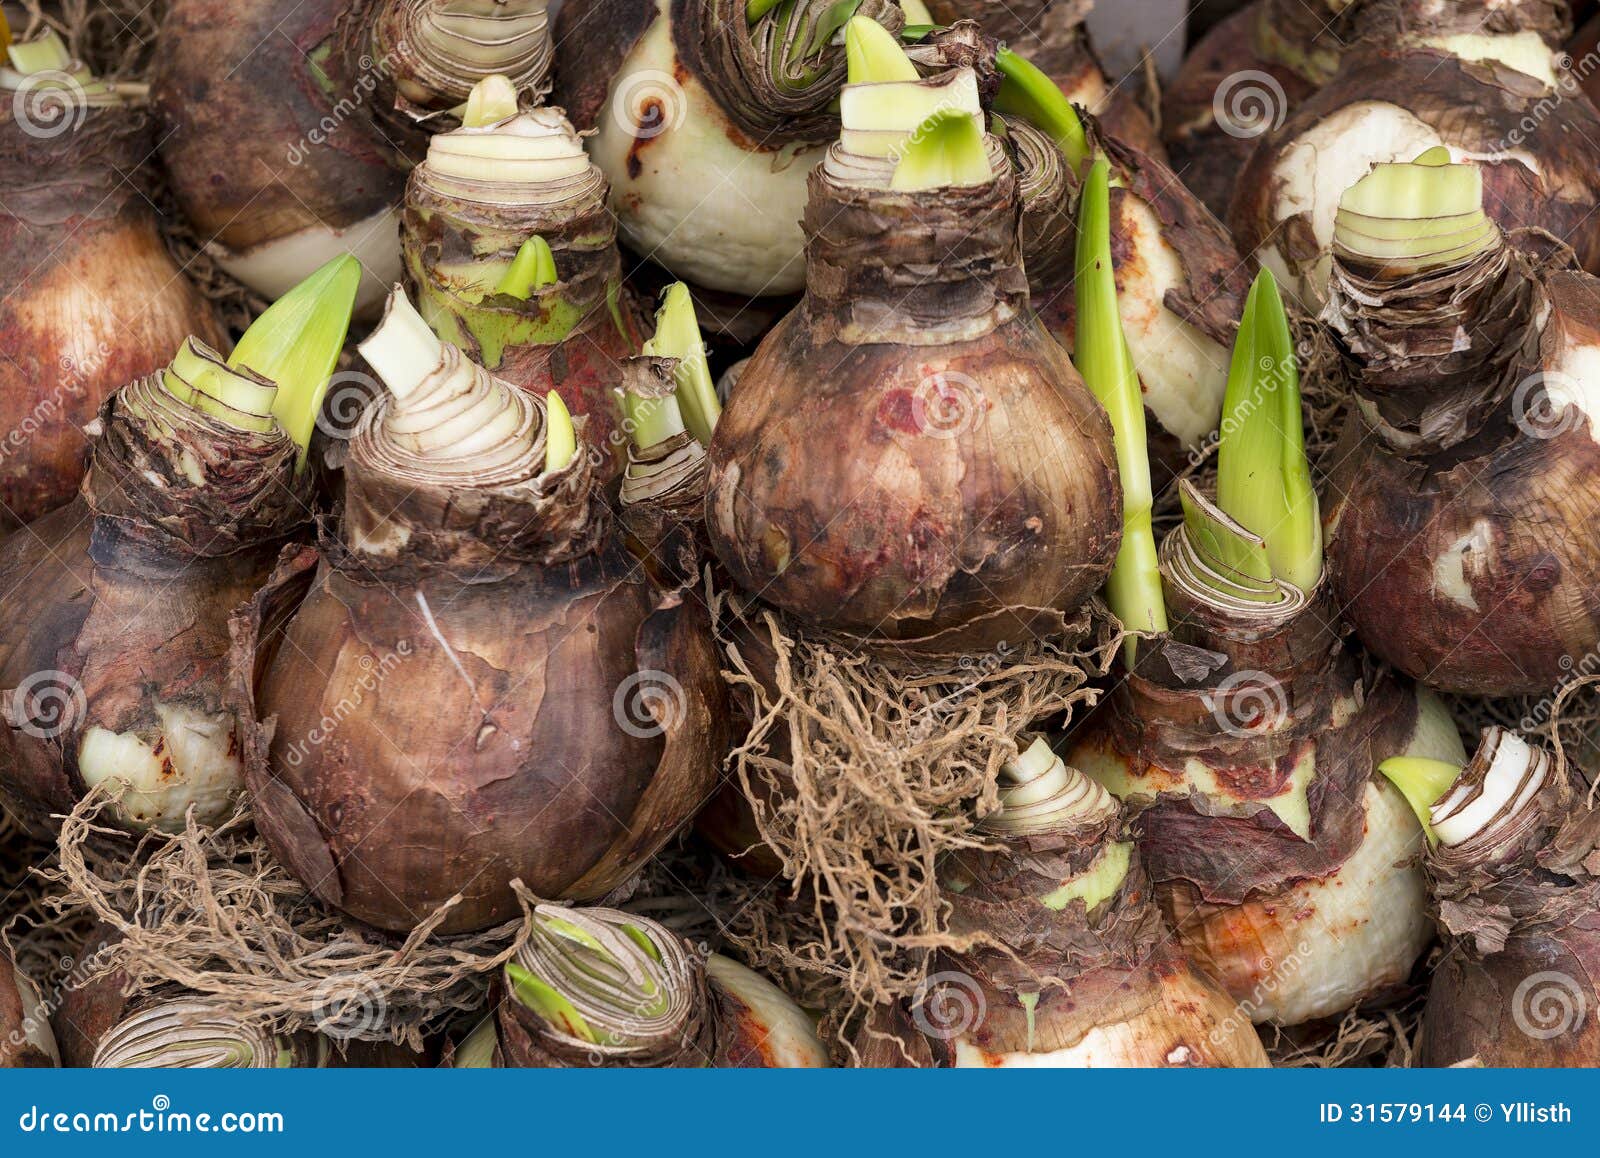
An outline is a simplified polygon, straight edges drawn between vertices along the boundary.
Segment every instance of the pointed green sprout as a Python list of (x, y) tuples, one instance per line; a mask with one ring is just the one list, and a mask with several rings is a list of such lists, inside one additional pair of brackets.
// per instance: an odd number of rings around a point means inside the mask
[(1224, 398), (1218, 455), (1217, 507), (1264, 542), (1274, 576), (1309, 593), (1322, 574), (1322, 534), (1317, 500), (1305, 454), (1297, 363), (1287, 317), (1273, 275), (1263, 268), (1249, 292), (1236, 339)]
[(534, 292), (555, 284), (559, 281), (553, 253), (548, 243), (540, 235), (534, 235), (521, 245), (509, 268), (496, 287), (496, 293), (509, 295), (520, 300), (527, 300)]
[(1448, 149), (1437, 145), (1423, 152), (1411, 163), (1380, 163), (1342, 194), (1335, 219), (1334, 243), (1340, 250), (1372, 262), (1382, 263), (1399, 275), (1461, 262), (1499, 243), (1499, 228), (1482, 210), (1482, 172), (1473, 165), (1451, 163)]
[(915, 66), (892, 34), (870, 17), (854, 16), (845, 27), (845, 40), (848, 84), (854, 84), (916, 81), (920, 78)]
[(1421, 757), (1399, 756), (1381, 762), (1378, 770), (1391, 781), (1407, 800), (1420, 823), (1430, 846), (1436, 845), (1439, 840), (1432, 827), (1431, 806), (1445, 796), (1461, 774), (1462, 766), (1454, 763)]
[[(678, 359), (675, 375), (675, 393), (683, 424), (703, 446), (709, 447), (721, 408), (710, 373), (708, 360), (690, 293), (685, 283), (677, 282), (668, 288), (657, 316), (655, 335), (644, 344), (643, 354)], [(642, 446), (654, 445), (646, 441)]]
[(1211, 503), (1187, 478), (1180, 481), (1180, 497), (1183, 513), (1185, 536), (1194, 551), (1208, 569), (1198, 576), (1221, 594), (1255, 602), (1275, 602), (1280, 596), (1274, 580), (1265, 542)]
[(995, 111), (1024, 119), (1049, 136), (1061, 152), (1069, 168), (1076, 173), (1089, 155), (1089, 146), (1081, 121), (1063, 92), (1049, 76), (1030, 62), (1010, 49), (1002, 47), (996, 54), (995, 63), (1002, 80), (994, 102)]
[(553, 390), (546, 394), (547, 412), (546, 453), (545, 471), (549, 472), (559, 470), (569, 465), (576, 453), (577, 446), (575, 429), (569, 410), (557, 392)]
[(569, 1036), (593, 1044), (598, 1044), (600, 1039), (579, 1013), (571, 1001), (521, 966), (513, 962), (506, 965), (506, 973), (511, 982), (513, 995), (525, 1006)]
[(942, 110), (928, 117), (909, 136), (891, 178), (891, 189), (904, 192), (988, 184), (993, 175), (985, 143), (985, 135), (977, 120), (962, 110)]
[(228, 360), (229, 367), (250, 369), (278, 387), (272, 415), (300, 448), (300, 466), (303, 470), (313, 429), (345, 340), (362, 271), (355, 258), (347, 254), (331, 260), (277, 300), (247, 329)]
[(491, 74), (475, 84), (468, 97), (462, 119), (462, 126), (468, 128), (479, 128), (494, 124), (513, 116), (518, 112), (518, 95), (514, 84), (509, 78), (501, 74)]
[[(1103, 158), (1092, 165), (1080, 197), (1075, 261), (1076, 339), (1074, 361), (1087, 386), (1109, 414), (1114, 433), (1123, 497), (1124, 535), (1105, 591), (1110, 607), (1127, 629), (1140, 632), (1165, 632), (1168, 624), (1151, 521), (1153, 500), (1141, 387), (1120, 323), (1110, 244), (1109, 167)], [(1131, 664), (1136, 652), (1136, 639), (1127, 640), (1124, 659)]]

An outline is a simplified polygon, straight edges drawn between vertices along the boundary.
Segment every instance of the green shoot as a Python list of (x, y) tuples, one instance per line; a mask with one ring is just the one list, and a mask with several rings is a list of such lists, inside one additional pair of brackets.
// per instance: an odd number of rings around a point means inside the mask
[(515, 962), (506, 964), (505, 971), (514, 997), (522, 1004), (562, 1032), (574, 1038), (597, 1045), (600, 1039), (590, 1027), (571, 1001)]
[(553, 253), (548, 243), (540, 235), (534, 235), (521, 245), (509, 268), (496, 287), (496, 293), (503, 294), (526, 301), (534, 292), (555, 284), (559, 281)]
[(272, 412), (287, 434), (300, 448), (300, 468), (304, 467), (312, 432), (346, 337), (361, 274), (360, 265), (352, 255), (341, 255), (321, 267), (275, 302), (247, 329), (228, 360), (228, 366), (250, 369), (279, 387)]
[(914, 65), (893, 36), (877, 22), (867, 17), (855, 16), (846, 24), (845, 39), (848, 84), (918, 81), (919, 75)]
[(891, 178), (891, 189), (906, 192), (987, 184), (993, 176), (982, 129), (976, 119), (966, 112), (952, 109), (936, 112), (921, 123), (909, 136)]
[(644, 344), (645, 355), (678, 358), (675, 374), (677, 408), (681, 411), (683, 424), (703, 446), (709, 447), (721, 409), (711, 377), (706, 352), (689, 290), (683, 282), (677, 282), (668, 288), (657, 316), (655, 335)]
[(1309, 592), (1322, 574), (1322, 538), (1318, 504), (1304, 450), (1298, 370), (1287, 317), (1273, 275), (1263, 268), (1250, 290), (1235, 342), (1224, 400), (1218, 456), (1217, 506), (1231, 518), (1264, 541), (1274, 577)]
[(1439, 842), (1431, 823), (1431, 807), (1447, 793), (1463, 771), (1461, 766), (1450, 762), (1421, 757), (1400, 756), (1388, 759), (1379, 764), (1379, 770), (1403, 794), (1420, 822), (1430, 847)]
[[(1112, 611), (1130, 631), (1164, 633), (1168, 625), (1151, 519), (1153, 501), (1142, 392), (1121, 327), (1110, 244), (1109, 167), (1103, 158), (1092, 165), (1080, 198), (1075, 269), (1076, 319), (1076, 365), (1089, 389), (1108, 412), (1113, 428), (1123, 495), (1124, 524), (1121, 545), (1105, 590)], [(1125, 662), (1133, 664), (1137, 641), (1131, 638), (1125, 643)]]
[(516, 88), (509, 78), (500, 74), (492, 74), (477, 82), (469, 94), (462, 120), (463, 128), (479, 128), (494, 124), (518, 113), (518, 98)]
[(562, 469), (569, 465), (576, 453), (577, 447), (575, 428), (568, 409), (558, 393), (553, 390), (546, 394), (547, 409), (546, 454), (545, 469), (547, 473)]
[(1082, 124), (1071, 104), (1053, 80), (1030, 62), (1013, 51), (1003, 47), (997, 53), (995, 62), (1002, 79), (994, 104), (996, 111), (1024, 119), (1049, 136), (1060, 150), (1069, 168), (1076, 173), (1089, 154), (1089, 145)]

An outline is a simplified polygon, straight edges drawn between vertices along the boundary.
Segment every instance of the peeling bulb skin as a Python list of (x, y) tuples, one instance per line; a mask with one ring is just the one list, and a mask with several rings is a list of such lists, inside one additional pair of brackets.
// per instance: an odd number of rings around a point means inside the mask
[[(238, 689), (253, 720), (276, 722), (247, 736), (246, 765), (260, 828), (277, 857), (322, 900), (377, 928), (407, 932), (460, 892), (439, 928), (446, 933), (486, 928), (520, 913), (513, 879), (539, 896), (592, 902), (616, 888), (684, 824), (710, 792), (725, 742), (726, 712), (706, 611), (700, 601), (658, 588), (614, 537), (580, 418), (574, 419), (581, 445), (564, 468), (546, 472), (544, 400), (497, 381), (446, 344), (440, 362), (406, 398), (388, 395), (365, 412), (349, 446), (343, 538), (288, 559), (236, 625)], [(262, 623), (271, 624), (309, 586), (278, 647), (257, 652)], [(469, 400), (472, 425), (448, 437), (435, 415)]]
[(1378, 763), (1392, 755), (1463, 758), (1448, 712), (1432, 694), (1362, 668), (1340, 640), (1324, 583), (1297, 609), (1275, 618), (1259, 610), (1225, 611), (1173, 579), (1179, 528), (1162, 545), (1162, 561), (1173, 631), (1068, 738), (1063, 757), (1108, 788), (1133, 810), (1140, 854), (1155, 883), (1155, 894), (1191, 960), (1219, 981), (1255, 1022), (1292, 1026), (1338, 1013), (1401, 986), (1430, 938), (1420, 861), (1425, 841), (1415, 815), (1397, 790), (1373, 777)]
[[(621, 235), (629, 247), (664, 266), (675, 277), (712, 290), (752, 297), (791, 294), (804, 285), (804, 236), (798, 224), (806, 204), (807, 175), (839, 128), (832, 106), (846, 73), (842, 46), (825, 39), (815, 52), (806, 51), (834, 6), (824, 0), (805, 0), (770, 10), (751, 25), (743, 0), (714, 0), (692, 5), (672, 0), (574, 0), (558, 13), (556, 39), (565, 45), (553, 95), (581, 130), (595, 129), (586, 146), (609, 180)], [(865, 0), (854, 12), (897, 32), (904, 16), (889, 0)]]
[[(1016, 253), (1014, 180), (1006, 173), (986, 185), (910, 194), (852, 186), (831, 176), (832, 161), (812, 175), (807, 296), (757, 348), (715, 430), (706, 510), (712, 547), (736, 582), (805, 621), (913, 647), (956, 649), (1053, 631), (1101, 583), (1115, 555), (1122, 518), (1110, 424), (1059, 347), (1028, 312), (1025, 281)], [(907, 276), (930, 261), (949, 271), (937, 281)], [(953, 252), (945, 237), (963, 236)]]
[(0, 1069), (37, 1068), (53, 1068), (61, 1066), (61, 1058), (50, 1024), (49, 1013), (34, 982), (18, 970), (4, 952), (0, 950)]
[[(1586, 802), (1587, 786), (1538, 742), (1492, 726), (1484, 731), (1479, 749), (1449, 792), (1434, 807), (1436, 820), (1449, 811), (1460, 821), (1469, 820), (1428, 853), (1427, 866), (1430, 889), (1445, 950), (1432, 974), (1418, 1048), (1420, 1065), (1450, 1067), (1472, 1059), (1486, 1067), (1593, 1067), (1600, 1064), (1600, 1023), (1596, 1017), (1595, 977), (1600, 971), (1600, 931), (1594, 919), (1600, 886), (1593, 874), (1600, 817)], [(1477, 808), (1477, 802), (1492, 797), (1493, 809)]]
[(0, 269), (8, 286), (21, 287), (0, 302), (0, 432), (0, 535), (68, 503), (77, 492), (91, 450), (87, 428), (107, 396), (124, 383), (159, 369), (189, 333), (224, 349), (228, 339), (210, 306), (169, 257), (148, 202), (126, 178), (149, 159), (154, 137), (147, 113), (123, 104), (68, 105), (70, 132), (31, 133), (17, 115), (46, 115), (54, 106), (31, 107), (47, 89), (9, 93), (0, 88)]

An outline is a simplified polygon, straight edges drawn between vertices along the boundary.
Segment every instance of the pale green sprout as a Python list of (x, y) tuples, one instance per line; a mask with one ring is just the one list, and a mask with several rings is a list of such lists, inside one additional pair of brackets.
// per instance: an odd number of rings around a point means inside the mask
[(534, 235), (521, 245), (509, 268), (496, 287), (496, 293), (503, 294), (526, 301), (534, 292), (555, 284), (559, 281), (552, 249), (542, 236)]
[(893, 35), (869, 17), (854, 16), (844, 28), (848, 84), (878, 83), (919, 80), (917, 69)]
[[(1109, 166), (1103, 158), (1093, 163), (1080, 195), (1075, 264), (1076, 325), (1075, 363), (1086, 384), (1108, 413), (1112, 423), (1123, 496), (1123, 537), (1105, 591), (1109, 606), (1128, 630), (1144, 633), (1165, 633), (1168, 623), (1152, 527), (1153, 492), (1150, 474), (1143, 401), (1138, 377), (1121, 327), (1110, 244)], [(1137, 641), (1131, 637), (1125, 644), (1125, 661), (1132, 665)]]
[(930, 115), (907, 137), (891, 179), (891, 188), (896, 191), (909, 192), (987, 184), (993, 176), (983, 130), (975, 118), (961, 110), (943, 110)]
[(1050, 77), (1026, 59), (1003, 46), (996, 54), (995, 63), (1002, 79), (994, 103), (996, 111), (1024, 119), (1050, 137), (1062, 154), (1069, 168), (1076, 173), (1090, 152), (1086, 135), (1081, 121), (1065, 95)]
[[(657, 316), (655, 334), (643, 346), (644, 355), (678, 359), (674, 373), (676, 409), (681, 412), (681, 422), (703, 446), (709, 446), (721, 408), (710, 373), (708, 360), (690, 292), (684, 283), (678, 281), (668, 288)], [(662, 400), (639, 400), (646, 403), (655, 404)], [(640, 442), (641, 446), (653, 446), (655, 442)]]
[(462, 119), (462, 126), (468, 128), (479, 128), (494, 124), (518, 113), (518, 96), (513, 81), (501, 74), (493, 74), (484, 78), (475, 84), (468, 97)]
[(1418, 818), (1430, 846), (1436, 845), (1439, 840), (1432, 827), (1431, 807), (1445, 796), (1460, 775), (1462, 767), (1455, 763), (1422, 757), (1400, 756), (1390, 758), (1380, 763), (1378, 770), (1401, 792)]
[(577, 450), (576, 434), (570, 412), (558, 393), (553, 390), (546, 394), (547, 411), (546, 456), (545, 472), (560, 470), (570, 464)]

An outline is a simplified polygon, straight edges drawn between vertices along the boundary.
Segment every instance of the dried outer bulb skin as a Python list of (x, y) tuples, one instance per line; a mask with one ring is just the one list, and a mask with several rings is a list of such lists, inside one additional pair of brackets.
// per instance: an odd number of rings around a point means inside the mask
[[(1330, 478), (1325, 522), (1331, 580), (1345, 616), (1371, 651), (1409, 675), (1443, 691), (1490, 696), (1542, 693), (1567, 678), (1573, 658), (1600, 645), (1600, 554), (1590, 530), (1600, 513), (1600, 494), (1592, 483), (1600, 458), (1594, 401), (1600, 380), (1600, 282), (1586, 273), (1535, 266), (1496, 232), (1463, 256), (1395, 267), (1336, 245), (1329, 303), (1324, 314), (1350, 368), (1355, 397)], [(1484, 170), (1484, 211), (1493, 213)]]
[[(623, 284), (615, 221), (606, 204), (608, 187), (604, 174), (588, 160), (579, 139), (559, 108), (514, 109), (485, 124), (469, 124), (432, 137), (426, 158), (409, 178), (400, 228), (406, 284), (424, 318), (439, 335), (504, 380), (539, 395), (555, 388), (574, 413), (587, 416), (590, 442), (608, 454), (608, 475), (621, 469), (622, 453), (613, 394), (619, 364), (638, 349), (636, 306)], [(507, 284), (518, 256), (533, 237), (549, 249), (555, 278), (537, 286)]]
[[(1229, 351), (1249, 286), (1244, 265), (1222, 225), (1160, 160), (1111, 135), (1090, 118), (1084, 120), (1090, 143), (1112, 165), (1111, 231), (1120, 319), (1144, 392), (1147, 413), (1155, 428), (1150, 435), (1154, 456), (1176, 474), (1176, 465), (1217, 429), (1226, 385)], [(1052, 141), (1024, 122), (1008, 117), (1005, 122), (1018, 168), (1023, 211), (1022, 243), (1031, 296), (1045, 325), (1071, 354), (1075, 346), (1075, 297), (1072, 286), (1076, 206), (1081, 180)]]
[(501, 1052), (507, 1065), (529, 1068), (817, 1068), (829, 1063), (810, 1018), (769, 981), (729, 958), (705, 954), (658, 923), (614, 909), (536, 906), (534, 932), (504, 972), (496, 1014)]
[[(618, 498), (618, 519), (631, 550), (664, 582), (679, 585), (694, 582), (705, 554), (704, 504), (710, 464), (704, 447), (688, 429), (681, 432), (642, 448), (630, 440)], [(624, 364), (622, 389), (645, 399), (665, 399), (674, 393), (673, 359), (640, 355)]]
[(1454, 161), (1473, 163), (1484, 173), (1484, 210), (1507, 231), (1525, 228), (1550, 234), (1529, 233), (1526, 242), (1556, 255), (1569, 245), (1585, 268), (1600, 269), (1600, 223), (1589, 212), (1600, 188), (1600, 114), (1564, 71), (1557, 51), (1568, 26), (1567, 6), (1557, 0), (1495, 6), (1475, 0), (1444, 4), (1421, 0), (1383, 0), (1357, 9), (1357, 45), (1343, 55), (1339, 72), (1258, 142), (1239, 178), (1227, 219), (1242, 254), (1256, 256), (1309, 311), (1319, 309), (1326, 297), (1334, 217), (1341, 194), (1375, 163), (1408, 160), (1431, 147), (1444, 145)]
[(0, 951), (0, 1069), (33, 1068), (53, 1068), (61, 1065), (61, 1057), (51, 1028), (49, 1012), (35, 983), (17, 969), (7, 955)]
[(1600, 924), (1597, 919), (1600, 817), (1583, 798), (1584, 786), (1546, 749), (1511, 732), (1495, 727), (1485, 729), (1479, 748), (1449, 791), (1432, 806), (1432, 828), (1439, 841), (1427, 857), (1428, 876), (1446, 951), (1432, 975), (1419, 1049), (1422, 1065), (1445, 1066), (1471, 1061), (1491, 1067), (1590, 1067), (1600, 1064), (1600, 1024), (1596, 1021), (1595, 962), (1600, 952)]
[[(935, 1065), (990, 1068), (1266, 1066), (1267, 1058), (1253, 1028), (1219, 987), (1189, 965), (1174, 945), (1155, 904), (1137, 851), (1126, 835), (1119, 805), (1101, 786), (1061, 762), (1040, 738), (1002, 772), (1001, 807), (980, 823), (994, 846), (957, 853), (945, 873), (951, 936), (971, 947), (939, 951), (926, 985), (899, 1016), (926, 1042), (927, 1054)], [(871, 1047), (876, 1061), (895, 1046), (881, 1041)], [(920, 1045), (901, 1051), (906, 1064), (918, 1060)]]
[(1366, 669), (1343, 646), (1323, 580), (1309, 594), (1287, 585), (1279, 604), (1234, 606), (1215, 600), (1192, 574), (1185, 527), (1163, 540), (1160, 559), (1172, 632), (1070, 737), (1066, 758), (1125, 801), (1135, 812), (1140, 853), (1155, 883), (1156, 895), (1191, 959), (1221, 982), (1254, 1021), (1288, 1025), (1335, 1014), (1403, 983), (1430, 937), (1421, 871), (1422, 833), (1399, 791), (1372, 775), (1379, 761), (1401, 753), (1451, 759), (1461, 752), (1453, 724), (1436, 697)]
[[(869, 148), (883, 133), (850, 128), (853, 84), (845, 90), (846, 136), (812, 174), (807, 211), (807, 291), (800, 303), (763, 341), (746, 368), (712, 439), (707, 516), (712, 547), (735, 582), (808, 623), (930, 651), (951, 651), (1055, 631), (1107, 575), (1120, 537), (1120, 498), (1109, 422), (1059, 347), (1031, 313), (1017, 248), (1017, 185), (997, 138), (985, 137), (990, 180), (910, 192), (889, 188), (894, 162)], [(973, 82), (956, 71), (916, 84), (949, 87), (924, 99), (942, 100)]]
[[(585, 144), (610, 181), (622, 239), (636, 252), (648, 255), (680, 279), (713, 290), (754, 297), (796, 293), (805, 284), (804, 236), (799, 225), (807, 200), (807, 176), (839, 129), (834, 103), (845, 77), (845, 54), (835, 41), (840, 26), (832, 0), (806, 0), (775, 6), (751, 23), (743, 0), (573, 0), (558, 11), (555, 36), (563, 46), (553, 97), (580, 130), (596, 130)], [(853, 11), (897, 32), (905, 20), (893, 0), (866, 0)]]
[[(398, 294), (379, 333), (362, 348), (391, 390), (364, 413), (350, 444), (342, 535), (324, 542), (320, 566), (311, 552), (285, 561), (280, 574), (237, 624), (235, 684), (259, 721), (276, 717), (275, 730), (255, 729), (246, 750), (260, 828), (282, 862), (324, 901), (380, 929), (407, 930), (460, 893), (439, 929), (445, 933), (484, 928), (520, 914), (513, 879), (538, 896), (596, 901), (620, 885), (691, 817), (712, 788), (726, 739), (726, 709), (706, 613), (699, 602), (659, 589), (613, 537), (592, 461), (581, 440), (565, 465), (546, 464), (546, 402), (498, 380), (437, 340)], [(277, 604), (308, 581), (311, 589), (275, 648), (270, 629)]]
[(59, 46), (59, 66), (32, 73), (0, 67), (0, 273), (13, 291), (0, 306), (0, 431), (0, 533), (7, 533), (71, 500), (82, 480), (92, 440), (85, 432), (111, 390), (160, 368), (189, 333), (219, 347), (227, 338), (208, 303), (180, 272), (160, 237), (155, 216), (137, 184), (156, 141), (148, 113), (70, 60), (52, 33), (32, 46), (46, 51)]
[[(0, 797), (18, 818), (41, 832), (54, 832), (52, 814), (69, 812), (86, 790), (106, 780), (121, 780), (130, 787), (106, 818), (132, 830), (180, 828), (191, 804), (202, 823), (226, 817), (243, 785), (236, 717), (227, 702), (228, 616), (260, 587), (285, 539), (303, 526), (313, 514), (309, 476), (295, 473), (298, 448), (269, 416), (249, 431), (188, 404), (171, 391), (187, 388), (169, 368), (126, 384), (105, 402), (82, 495), (15, 536), (0, 562), (10, 612), (0, 627)], [(212, 350), (198, 360), (216, 374), (221, 362)], [(272, 388), (257, 378), (247, 388)]]

